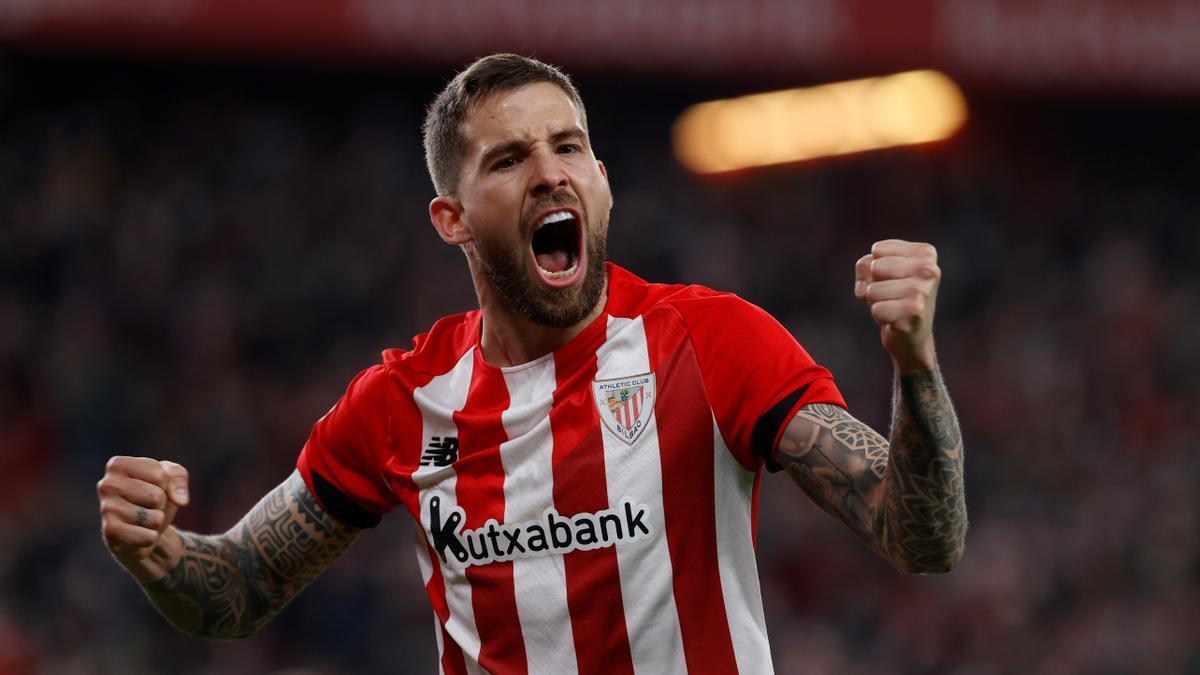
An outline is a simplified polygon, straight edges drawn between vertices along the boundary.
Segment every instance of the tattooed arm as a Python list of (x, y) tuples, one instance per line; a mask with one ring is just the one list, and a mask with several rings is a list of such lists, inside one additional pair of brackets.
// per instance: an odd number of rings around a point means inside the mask
[(899, 376), (896, 386), (891, 438), (890, 442), (838, 406), (819, 404), (805, 406), (788, 424), (773, 457), (817, 504), (846, 524), (901, 572), (934, 573), (949, 571), (962, 555), (967, 522), (963, 482), (962, 440), (950, 400), (938, 372)]
[[(253, 634), (345, 551), (361, 531), (341, 523), (319, 506), (297, 471), (271, 491), (230, 530), (221, 535), (201, 535), (178, 530), (168, 524), (180, 504), (167, 497), (166, 488), (171, 482), (170, 476), (151, 475), (157, 462), (144, 458), (114, 458), (99, 486), (104, 535), (111, 552), (140, 582), (148, 598), (171, 623), (190, 636), (217, 639), (238, 639)], [(141, 472), (140, 479), (114, 474), (124, 467), (135, 467), (134, 476)], [(162, 484), (161, 496), (148, 488)]]
[(813, 405), (803, 408), (786, 428), (773, 456), (820, 506), (844, 522), (901, 571), (916, 573), (947, 572), (962, 556), (967, 525), (963, 478), (963, 449), (961, 433), (934, 354), (932, 327), (940, 274), (936, 249), (928, 244), (887, 239), (873, 244), (871, 252), (858, 260), (855, 267), (855, 295), (869, 304), (871, 316), (879, 326), (882, 345), (892, 358), (897, 373), (890, 441), (886, 440), (837, 406)]

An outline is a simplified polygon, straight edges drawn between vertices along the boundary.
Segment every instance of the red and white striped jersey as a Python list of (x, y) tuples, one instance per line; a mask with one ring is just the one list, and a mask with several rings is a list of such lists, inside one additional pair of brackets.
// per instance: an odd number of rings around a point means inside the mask
[(845, 405), (829, 374), (769, 315), (736, 296), (699, 287), (650, 284), (611, 264), (606, 310), (578, 336), (551, 354), (523, 365), (500, 368), (486, 363), (479, 347), (481, 317), (478, 311), (445, 318), (415, 340), (412, 350), (385, 350), (382, 363), (359, 373), (337, 405), (316, 424), (296, 465), (323, 507), (352, 525), (371, 526), (382, 514), (402, 504), (417, 522), (417, 555), (434, 613), (441, 669), (444, 673), (678, 673), (763, 673), (772, 671), (755, 560), (756, 499), (761, 468), (789, 418), (802, 406), (818, 402)]

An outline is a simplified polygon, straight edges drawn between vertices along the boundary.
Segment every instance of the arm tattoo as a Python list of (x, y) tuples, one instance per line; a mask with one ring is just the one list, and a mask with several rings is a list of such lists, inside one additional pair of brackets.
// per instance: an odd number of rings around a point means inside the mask
[(862, 538), (886, 555), (878, 544), (886, 537), (886, 522), (883, 516), (883, 487), (888, 467), (888, 443), (884, 438), (837, 406), (825, 404), (812, 404), (801, 409), (780, 440), (775, 457), (803, 490), (822, 508), (845, 523)]
[(915, 572), (946, 572), (961, 558), (968, 524), (963, 479), (964, 462), (962, 437), (952, 404), (939, 371), (901, 376), (896, 384), (891, 441), (893, 466), (888, 493), (888, 529), (894, 534), (894, 557), (907, 563), (907, 570)]
[(947, 572), (961, 557), (967, 524), (963, 479), (962, 439), (954, 412), (939, 373), (900, 376), (896, 384), (891, 443), (839, 407), (817, 403), (804, 407), (789, 425), (776, 448), (775, 459), (819, 506), (845, 523), (898, 569), (912, 573)]
[(163, 578), (143, 585), (146, 593), (158, 610), (181, 630), (192, 636), (219, 639), (233, 639), (252, 635), (347, 549), (360, 531), (342, 524), (319, 506), (297, 472), (265, 496), (236, 526), (221, 536), (178, 532), (184, 551), (179, 563)]

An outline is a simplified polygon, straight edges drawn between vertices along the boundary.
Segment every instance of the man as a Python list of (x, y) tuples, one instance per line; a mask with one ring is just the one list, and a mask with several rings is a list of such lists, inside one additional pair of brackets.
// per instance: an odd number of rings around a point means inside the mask
[(900, 571), (947, 572), (961, 555), (966, 526), (961, 435), (935, 360), (931, 328), (940, 273), (932, 246), (892, 240), (877, 243), (856, 265), (855, 295), (866, 301), (897, 371), (890, 442), (850, 416), (831, 378), (768, 314), (732, 295), (695, 287), (649, 284), (604, 260), (611, 196), (604, 165), (593, 157), (583, 103), (567, 77), (549, 65), (509, 54), (479, 59), (454, 79), (430, 106), (425, 125), (426, 158), (438, 195), (430, 204), (431, 221), (442, 239), (464, 251), (481, 309), (440, 320), (408, 350), (385, 350), (381, 363), (360, 373), (334, 408), (315, 425), (292, 474), (226, 533), (206, 537), (169, 527), (177, 509), (188, 503), (187, 472), (176, 463), (115, 456), (98, 486), (105, 542), (166, 617), (187, 634), (234, 639), (256, 631), (387, 511), (403, 505), (418, 523), (416, 550), (433, 610), (441, 668), (447, 672), (769, 672), (771, 667), (754, 556), (755, 503), (761, 466), (786, 471), (817, 504), (841, 520)]

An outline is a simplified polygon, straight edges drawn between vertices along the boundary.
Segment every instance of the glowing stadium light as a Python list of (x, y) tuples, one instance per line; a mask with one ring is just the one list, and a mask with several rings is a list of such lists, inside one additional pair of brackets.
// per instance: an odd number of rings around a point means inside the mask
[(961, 90), (946, 76), (933, 70), (919, 70), (882, 77), (862, 79), (812, 87), (759, 94), (697, 104), (684, 111), (673, 127), (673, 142), (676, 155), (684, 165), (696, 173), (712, 173), (941, 140), (952, 136), (966, 120), (967, 108)]

